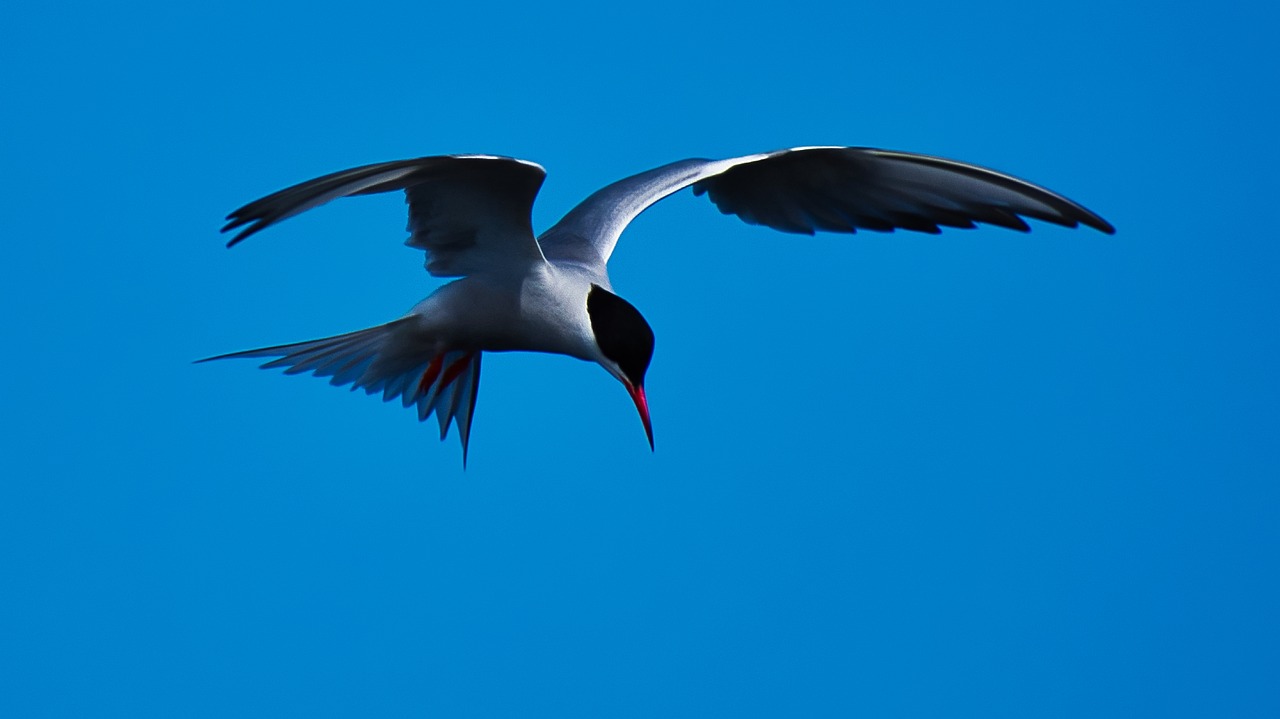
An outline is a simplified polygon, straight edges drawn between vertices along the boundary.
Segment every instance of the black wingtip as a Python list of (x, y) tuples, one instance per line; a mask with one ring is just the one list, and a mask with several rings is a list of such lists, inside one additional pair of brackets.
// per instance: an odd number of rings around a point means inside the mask
[(199, 364), (211, 362), (219, 360), (244, 358), (247, 353), (255, 352), (255, 350), (250, 350), (243, 352), (236, 352), (217, 355), (195, 360), (191, 364)]
[(1074, 229), (1082, 226), (1091, 228), (1107, 235), (1114, 235), (1116, 231), (1115, 227), (1099, 216), (1083, 208), (1078, 208), (1078, 212), (1073, 212), (1068, 214), (1064, 213), (1064, 217), (1057, 219), (1049, 219), (1050, 222)]
[[(229, 248), (233, 247), (258, 231), (259, 227), (255, 226), (251, 226), (241, 231), (226, 243), (226, 247)], [(224, 228), (224, 233), (228, 228)]]
[(226, 233), (238, 228), (242, 228), (232, 239), (227, 242), (226, 247), (230, 248), (252, 235), (265, 228), (268, 223), (261, 217), (255, 217), (245, 212), (246, 208), (240, 208), (227, 215), (225, 225), (220, 229), (220, 233)]
[(1083, 222), (1088, 226), (1101, 232), (1107, 235), (1112, 235), (1116, 234), (1116, 230), (1114, 226), (1100, 217), (1094, 216)]

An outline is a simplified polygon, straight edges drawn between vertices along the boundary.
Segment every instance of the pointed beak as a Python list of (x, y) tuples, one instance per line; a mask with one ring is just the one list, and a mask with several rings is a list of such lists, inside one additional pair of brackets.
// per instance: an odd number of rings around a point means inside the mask
[(632, 399), (642, 420), (652, 452), (654, 449), (654, 443), (653, 434), (647, 400), (643, 385), (634, 386), (628, 382), (623, 382)]

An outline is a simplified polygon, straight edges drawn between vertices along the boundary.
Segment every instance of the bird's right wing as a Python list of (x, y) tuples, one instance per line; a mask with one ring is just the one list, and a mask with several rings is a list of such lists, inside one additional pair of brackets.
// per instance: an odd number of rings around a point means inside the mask
[(224, 231), (242, 228), (228, 243), (229, 247), (278, 222), (341, 197), (404, 190), (409, 207), (409, 245), (427, 252), (426, 270), (436, 276), (451, 277), (498, 269), (506, 263), (518, 264), (543, 259), (531, 227), (531, 207), (545, 177), (543, 168), (535, 163), (504, 157), (477, 155), (451, 155), (372, 164), (338, 172), (295, 185), (248, 204), (230, 213)]
[(802, 147), (723, 160), (683, 160), (621, 180), (596, 191), (538, 239), (548, 260), (571, 261), (603, 268), (627, 224), (648, 206), (691, 184), (696, 195), (707, 194), (723, 213), (734, 214), (746, 222), (792, 233), (814, 234), (817, 230), (852, 233), (861, 228), (887, 232), (898, 228), (937, 234), (941, 227), (973, 228), (979, 222), (1024, 231), (1029, 229), (1022, 216), (1071, 227), (1083, 224), (1109, 234), (1115, 230), (1102, 218), (1074, 202), (1043, 187), (984, 167), (923, 155), (856, 147)]

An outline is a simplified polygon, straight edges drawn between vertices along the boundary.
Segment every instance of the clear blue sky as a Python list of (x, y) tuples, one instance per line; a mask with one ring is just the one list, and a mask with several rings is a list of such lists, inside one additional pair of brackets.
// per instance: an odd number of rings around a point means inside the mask
[[(1001, 717), (1280, 717), (1279, 247), (1270, 213), (1277, 196), (1275, 9), (1264, 3), (1185, 5), (1138, 11), (1092, 0), (1069, 5), (1014, 3), (647, 3), (626, 9), (419, 3), (28, 3), (8, 9), (0, 33), (0, 223), (5, 377), (0, 448), (0, 717), (679, 717), (746, 716)], [(468, 468), (409, 412), (306, 379), (259, 371), (249, 362), (191, 365), (200, 356), (345, 332), (395, 318), (437, 285), (403, 242), (404, 207), (396, 196), (347, 201), (295, 219), (228, 252), (216, 230), (229, 209), (295, 181), (365, 162), (453, 152), (504, 153), (544, 163), (550, 174), (534, 215), (541, 229), (601, 183), (678, 158), (728, 156), (799, 144), (867, 145), (952, 156), (1024, 176), (1080, 201), (1118, 226), (1116, 237), (1039, 225), (1030, 236), (1000, 230), (801, 238), (747, 226), (685, 192), (636, 221), (613, 256), (613, 283), (654, 325), (658, 346), (648, 383), (658, 449), (652, 455), (626, 393), (599, 368), (562, 357), (487, 355)]]

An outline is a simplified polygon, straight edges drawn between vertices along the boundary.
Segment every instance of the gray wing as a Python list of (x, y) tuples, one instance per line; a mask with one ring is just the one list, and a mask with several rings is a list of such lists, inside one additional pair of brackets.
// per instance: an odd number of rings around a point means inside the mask
[(853, 233), (858, 229), (891, 231), (897, 228), (938, 234), (941, 227), (973, 228), (980, 222), (1028, 232), (1023, 216), (1073, 228), (1082, 224), (1111, 235), (1115, 229), (1102, 218), (1069, 199), (1026, 181), (978, 166), (929, 156), (865, 148), (837, 147), (803, 147), (719, 161), (684, 160), (613, 183), (590, 196), (539, 239), (547, 259), (606, 263), (624, 227), (646, 207), (691, 184), (696, 195), (707, 194), (723, 213), (736, 215), (745, 221), (792, 233), (814, 234), (818, 230)]
[(542, 255), (532, 232), (531, 208), (546, 173), (538, 164), (510, 158), (479, 155), (458, 155), (429, 157), (373, 164), (337, 172), (278, 191), (231, 212), (223, 232), (243, 227), (227, 244), (231, 246), (272, 225), (340, 197), (404, 190), (409, 207), (408, 245), (427, 251), (426, 269), (432, 274), (443, 277), (460, 276), (490, 270), (501, 264), (542, 260)]

